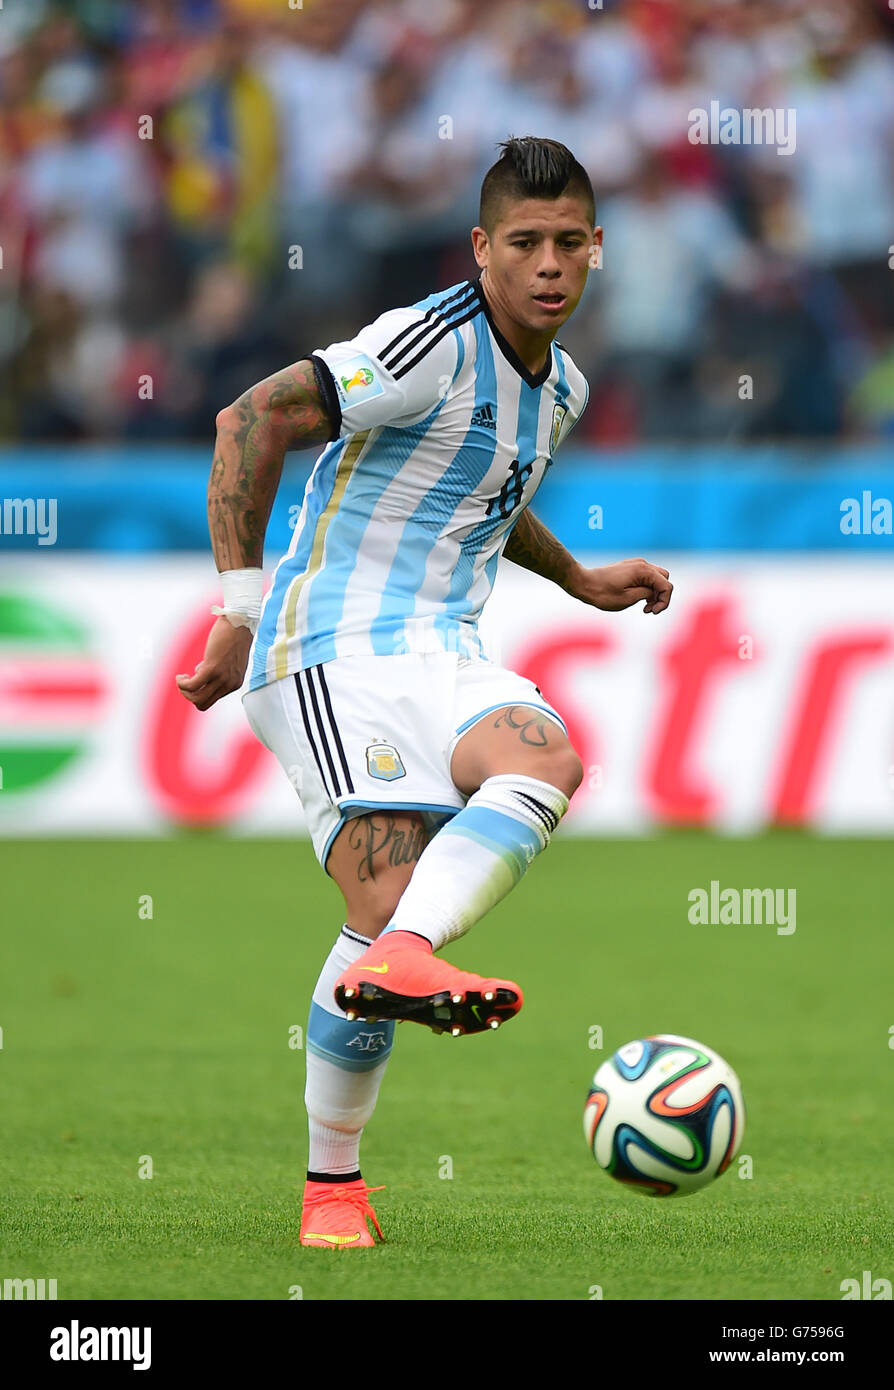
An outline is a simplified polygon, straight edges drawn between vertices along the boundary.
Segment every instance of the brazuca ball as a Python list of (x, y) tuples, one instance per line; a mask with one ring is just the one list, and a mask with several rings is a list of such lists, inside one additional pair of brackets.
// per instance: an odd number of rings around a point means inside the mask
[(695, 1040), (671, 1034), (660, 1034), (629, 1042), (597, 1069), (584, 1110), (584, 1135), (598, 1165), (616, 1179), (650, 1196), (673, 1196), (694, 1192), (725, 1172), (738, 1151), (744, 1134), (745, 1108), (738, 1076), (721, 1056)]

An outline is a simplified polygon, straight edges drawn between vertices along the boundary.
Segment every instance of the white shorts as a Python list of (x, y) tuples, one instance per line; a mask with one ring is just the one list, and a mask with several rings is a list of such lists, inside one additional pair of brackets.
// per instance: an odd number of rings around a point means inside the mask
[(380, 808), (424, 811), (433, 825), (455, 815), (468, 800), (451, 781), (450, 761), (458, 739), (481, 718), (504, 705), (535, 706), (567, 733), (563, 722), (531, 681), (481, 658), (469, 658), (448, 650), (426, 653), (349, 656), (327, 662), (246, 692), (242, 703), (254, 734), (279, 760), (299, 794), (316, 854), (323, 867), (335, 836), (347, 819)]

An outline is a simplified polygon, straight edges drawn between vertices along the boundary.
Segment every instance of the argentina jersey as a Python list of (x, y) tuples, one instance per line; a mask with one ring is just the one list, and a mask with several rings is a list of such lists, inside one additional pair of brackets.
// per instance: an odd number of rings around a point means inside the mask
[(588, 385), (564, 349), (554, 342), (542, 371), (533, 375), (493, 324), (480, 282), (465, 281), (409, 307), (387, 311), (353, 338), (313, 353), (333, 424), (333, 438), (314, 464), (288, 552), (278, 564), (263, 609), (250, 660), (250, 689), (343, 656), (387, 654), (434, 648), (481, 656), (476, 623), (494, 582), (499, 558), (513, 525), (536, 493), (557, 447), (585, 409)]

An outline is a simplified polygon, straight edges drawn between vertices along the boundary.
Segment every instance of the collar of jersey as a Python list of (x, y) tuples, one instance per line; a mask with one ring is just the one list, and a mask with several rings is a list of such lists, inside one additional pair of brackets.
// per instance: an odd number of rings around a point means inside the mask
[(533, 373), (528, 369), (517, 353), (495, 325), (479, 277), (473, 284), (478, 296), (490, 329), (504, 357), (513, 368), (531, 388), (542, 386), (552, 372), (554, 359), (552, 343), (544, 366), (539, 372)]

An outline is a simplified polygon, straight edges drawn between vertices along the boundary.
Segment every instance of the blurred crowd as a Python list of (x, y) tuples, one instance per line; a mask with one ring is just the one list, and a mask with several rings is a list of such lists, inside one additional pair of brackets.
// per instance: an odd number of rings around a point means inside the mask
[[(215, 413), (254, 381), (319, 346), (350, 336), (379, 312), (477, 273), (469, 246), (482, 176), (507, 134), (548, 136), (568, 143), (592, 176), (605, 235), (604, 270), (593, 272), (580, 309), (559, 335), (591, 382), (591, 404), (575, 438), (610, 445), (649, 441), (874, 438), (894, 432), (894, 14), (883, 0), (426, 0), (6, 0), (0, 20), (0, 436), (31, 441), (212, 439)], [(782, 154), (773, 145), (691, 143), (689, 112), (721, 106), (795, 111), (795, 150)]]

